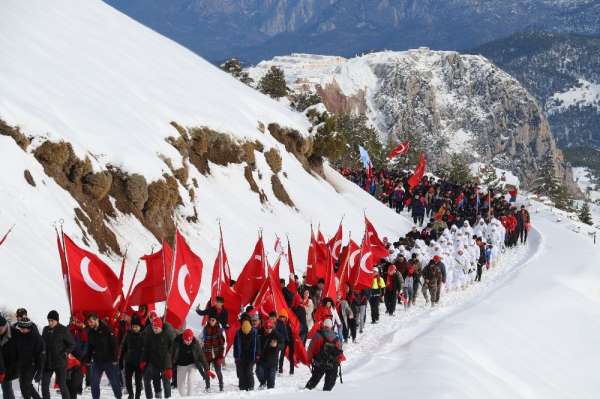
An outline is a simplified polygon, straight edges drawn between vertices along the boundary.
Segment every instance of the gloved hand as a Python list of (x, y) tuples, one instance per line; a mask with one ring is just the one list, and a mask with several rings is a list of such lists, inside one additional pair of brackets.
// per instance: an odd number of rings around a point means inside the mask
[(173, 372), (171, 368), (169, 368), (165, 370), (163, 374), (166, 379), (171, 380), (173, 377)]
[(141, 362), (140, 362), (139, 366), (139, 370), (143, 372), (145, 369), (147, 365), (148, 364), (144, 361), (143, 361)]
[(3, 383), (5, 379), (6, 376), (5, 373), (0, 373), (0, 383)]
[(208, 370), (208, 373), (207, 373), (210, 378), (212, 379), (216, 378), (216, 374), (211, 370)]

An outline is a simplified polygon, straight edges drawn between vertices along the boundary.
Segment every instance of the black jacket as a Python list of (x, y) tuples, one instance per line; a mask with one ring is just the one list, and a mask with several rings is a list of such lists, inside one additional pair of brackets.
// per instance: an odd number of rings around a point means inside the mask
[(0, 337), (0, 373), (5, 373), (5, 380), (7, 381), (15, 379), (18, 375), (18, 354), (15, 340), (14, 339), (16, 333), (16, 329), (10, 325), (5, 333), (6, 334)]
[(88, 334), (88, 343), (87, 352), (84, 356), (84, 363), (95, 362), (109, 362), (113, 363), (118, 361), (117, 355), (118, 349), (116, 337), (112, 331), (104, 322), (100, 322), (99, 327), (95, 329), (90, 328)]
[(171, 334), (164, 328), (158, 335), (152, 331), (144, 334), (142, 357), (142, 361), (148, 363), (158, 370), (161, 371), (172, 368), (172, 360), (173, 340)]
[[(271, 368), (273, 367), (277, 367), (279, 356), (279, 351), (282, 344), (280, 335), (276, 331), (272, 331), (269, 335), (262, 329), (260, 338), (261, 346), (262, 346), (260, 359), (258, 363), (262, 366)], [(278, 344), (274, 347), (271, 346), (271, 341), (275, 340)]]
[(183, 341), (182, 335), (178, 335), (175, 339), (173, 346), (172, 364), (184, 366), (194, 364), (199, 371), (204, 375), (204, 374), (208, 368), (206, 358), (198, 340), (195, 337), (190, 345), (186, 345)]
[(123, 359), (124, 364), (130, 367), (137, 367), (141, 361), (143, 348), (144, 336), (141, 331), (137, 333), (130, 331), (128, 331), (123, 341), (121, 353), (122, 353)]
[(44, 366), (46, 370), (52, 370), (66, 367), (67, 362), (66, 358), (68, 353), (72, 353), (75, 348), (75, 342), (73, 337), (69, 330), (65, 326), (58, 324), (55, 328), (51, 329), (49, 326), (43, 327), (42, 337), (44, 341), (46, 353), (45, 362)]
[(40, 371), (44, 363), (44, 344), (42, 338), (37, 330), (33, 329), (28, 333), (22, 333), (17, 329), (15, 329), (13, 338), (16, 346), (18, 370), (23, 371), (27, 370)]

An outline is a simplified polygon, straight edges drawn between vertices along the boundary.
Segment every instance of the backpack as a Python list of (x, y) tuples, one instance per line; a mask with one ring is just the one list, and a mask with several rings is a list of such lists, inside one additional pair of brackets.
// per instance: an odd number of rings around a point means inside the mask
[(337, 337), (332, 338), (330, 339), (323, 337), (324, 341), (322, 348), (317, 357), (317, 364), (321, 367), (328, 369), (338, 368), (338, 358), (341, 353), (342, 355), (342, 350), (338, 348), (337, 341)]

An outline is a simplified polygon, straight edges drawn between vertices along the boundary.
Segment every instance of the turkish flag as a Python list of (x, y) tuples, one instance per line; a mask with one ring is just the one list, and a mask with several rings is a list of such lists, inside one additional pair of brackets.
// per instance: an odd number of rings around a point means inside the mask
[(376, 230), (371, 222), (365, 217), (366, 233), (367, 240), (371, 246), (371, 250), (374, 263), (378, 263), (382, 258), (389, 256), (389, 252), (388, 250), (380, 239)]
[(192, 252), (182, 235), (177, 230), (175, 241), (175, 257), (173, 269), (173, 275), (166, 303), (165, 320), (171, 324), (175, 329), (179, 329), (183, 327), (191, 306), (195, 299), (199, 289), (201, 281), (203, 264), (201, 258)]
[(162, 249), (150, 255), (146, 255), (141, 258), (146, 263), (146, 274), (143, 280), (136, 285), (128, 299), (128, 304), (132, 306), (137, 305), (152, 304), (158, 302), (165, 301), (167, 297), (168, 287), (170, 287), (170, 280), (172, 272), (173, 254), (172, 249), (166, 241), (163, 241)]
[(350, 282), (351, 273), (355, 264), (357, 263), (357, 259), (360, 254), (360, 247), (352, 240), (351, 240), (341, 255), (340, 266), (339, 265), (337, 276), (340, 282), (339, 285), (340, 290), (343, 294), (345, 292), (344, 285), (346, 282)]
[(341, 222), (336, 233), (330, 240), (327, 245), (330, 253), (333, 258), (334, 262), (338, 260), (342, 249), (343, 231)]
[(414, 187), (415, 187), (420, 183), (425, 173), (426, 165), (426, 161), (423, 153), (421, 153), (419, 159), (419, 160), (414, 173), (408, 180), (408, 184), (410, 188), (411, 192)]
[(263, 241), (262, 237), (259, 237), (254, 250), (250, 258), (245, 265), (234, 286), (235, 292), (239, 295), (242, 305), (252, 302), (261, 288), (267, 277), (266, 272), (267, 267), (265, 258)]
[(308, 252), (306, 278), (307, 285), (316, 285), (321, 278), (325, 278), (327, 267), (327, 261), (328, 251), (324, 239), (323, 239), (321, 244), (316, 240), (314, 235), (311, 230), (311, 241)]
[(119, 278), (112, 269), (94, 254), (77, 246), (67, 235), (63, 234), (65, 254), (70, 291), (72, 312), (95, 312), (102, 316), (112, 317), (122, 295)]
[(363, 237), (359, 259), (352, 272), (352, 282), (353, 288), (357, 290), (366, 289), (370, 289), (372, 286), (374, 262), (371, 245), (368, 242), (366, 234), (364, 239)]
[(391, 151), (387, 158), (388, 161), (400, 155), (407, 155), (410, 147), (410, 141), (406, 141), (401, 143)]

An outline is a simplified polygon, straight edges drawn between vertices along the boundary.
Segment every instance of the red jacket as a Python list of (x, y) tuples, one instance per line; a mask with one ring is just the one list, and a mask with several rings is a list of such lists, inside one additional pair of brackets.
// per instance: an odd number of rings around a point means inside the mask
[[(331, 342), (335, 342), (336, 349), (342, 350), (341, 342), (334, 332), (330, 330), (320, 330), (312, 339), (309, 346), (308, 353), (308, 358), (309, 362), (313, 360), (321, 351), (326, 339)], [(342, 351), (338, 357), (338, 362), (344, 361), (345, 359)]]

